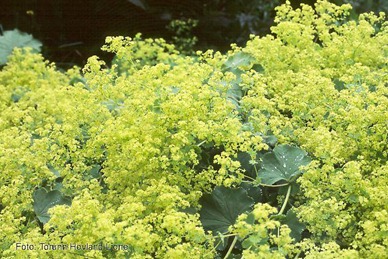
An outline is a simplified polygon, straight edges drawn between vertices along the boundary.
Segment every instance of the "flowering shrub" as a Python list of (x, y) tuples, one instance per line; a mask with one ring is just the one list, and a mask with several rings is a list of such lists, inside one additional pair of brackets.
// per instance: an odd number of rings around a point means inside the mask
[(388, 121), (388, 69), (387, 65), (388, 43), (387, 25), (384, 15), (362, 14), (357, 21), (349, 20), (350, 5), (338, 6), (319, 0), (314, 8), (304, 5), (294, 11), (288, 2), (279, 7), (273, 34), (262, 38), (252, 36), (245, 47), (232, 46), (232, 50), (224, 55), (210, 51), (192, 56), (184, 56), (162, 40), (116, 37), (108, 37), (103, 49), (115, 53), (116, 57), (111, 68), (96, 57), (91, 57), (81, 73), (75, 68), (63, 73), (28, 49), (15, 49), (0, 73), (0, 241), (0, 257), (5, 258), (43, 257), (64, 258), (210, 258), (218, 257), (273, 258), (301, 257), (306, 258), (383, 258), (387, 253)]

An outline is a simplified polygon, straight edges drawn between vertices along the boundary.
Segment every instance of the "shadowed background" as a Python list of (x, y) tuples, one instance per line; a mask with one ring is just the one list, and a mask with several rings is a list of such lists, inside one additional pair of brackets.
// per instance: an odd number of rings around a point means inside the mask
[[(43, 0), (0, 0), (0, 30), (11, 30), (15, 28), (31, 34), (43, 43), (43, 53), (45, 57), (63, 67), (69, 67), (75, 64), (82, 65), (89, 56), (96, 54), (103, 58), (109, 59), (109, 55), (100, 51), (106, 36), (113, 35), (133, 36), (140, 31), (144, 37), (162, 37), (169, 40), (174, 36), (174, 32), (166, 28), (171, 21), (177, 19), (186, 20), (190, 18), (198, 21), (198, 25), (191, 33), (199, 39), (195, 48), (204, 50), (210, 48), (222, 51), (227, 50), (231, 43), (244, 44), (250, 34), (264, 35), (269, 33), (275, 14), (274, 8), (285, 0), (193, 0), (189, 1), (175, 0)], [(388, 11), (388, 0), (331, 0), (337, 4), (350, 3), (354, 6), (354, 14), (369, 11)], [(297, 6), (301, 3), (313, 4), (317, 1), (309, 0), (291, 0), (292, 5)]]

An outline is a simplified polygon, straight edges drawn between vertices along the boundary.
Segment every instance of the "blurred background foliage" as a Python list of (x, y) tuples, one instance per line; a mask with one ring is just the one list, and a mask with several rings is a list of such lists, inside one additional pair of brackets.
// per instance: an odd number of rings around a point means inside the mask
[[(69, 67), (75, 64), (83, 65), (88, 57), (95, 54), (108, 59), (110, 54), (102, 53), (100, 49), (104, 42), (105, 37), (118, 35), (133, 36), (138, 32), (142, 33), (144, 37), (162, 37), (171, 42), (179, 45), (184, 52), (189, 52), (189, 49), (213, 49), (223, 51), (227, 50), (232, 42), (241, 45), (248, 39), (250, 34), (263, 35), (269, 33), (275, 14), (274, 8), (286, 0), (163, 0), (28, 0), (0, 0), (0, 26), (1, 31), (17, 29), (31, 34), (43, 43), (43, 53), (46, 58), (57, 63), (61, 67)], [(330, 0), (337, 4), (349, 3), (353, 5), (355, 18), (357, 13), (388, 11), (388, 0)], [(315, 4), (315, 0), (290, 0), (296, 8), (300, 3)]]

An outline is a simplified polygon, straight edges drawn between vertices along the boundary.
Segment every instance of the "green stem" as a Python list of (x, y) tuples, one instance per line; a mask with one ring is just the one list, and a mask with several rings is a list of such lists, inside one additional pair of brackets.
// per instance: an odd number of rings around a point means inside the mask
[(258, 176), (258, 171), (256, 165), (254, 164), (253, 166), (255, 170), (256, 176)]
[(206, 140), (203, 141), (196, 145), (199, 147), (203, 144), (206, 143)]
[(289, 183), (274, 185), (269, 185), (260, 183), (259, 185), (266, 187), (281, 187), (289, 185)]
[(245, 175), (244, 176), (244, 177), (249, 179), (253, 181), (257, 180), (249, 176)]
[[(261, 183), (259, 183), (260, 186), (267, 187), (274, 187), (272, 188), (278, 187), (282, 187), (287, 186), (290, 184), (288, 183), (281, 184), (275, 185), (269, 185)], [(243, 176), (248, 179), (253, 181), (253, 182), (257, 180), (249, 176), (245, 175)], [(250, 181), (243, 181), (241, 182), (252, 183), (251, 181)]]
[(235, 236), (235, 238), (234, 238), (232, 243), (231, 246), (230, 246), (228, 251), (224, 258), (225, 259), (227, 259), (231, 253), (237, 241), (238, 237), (239, 236)]
[(285, 199), (283, 204), (278, 214), (279, 215), (283, 214), (284, 211), (288, 202), (290, 196), (291, 190), (291, 185), (289, 185)]

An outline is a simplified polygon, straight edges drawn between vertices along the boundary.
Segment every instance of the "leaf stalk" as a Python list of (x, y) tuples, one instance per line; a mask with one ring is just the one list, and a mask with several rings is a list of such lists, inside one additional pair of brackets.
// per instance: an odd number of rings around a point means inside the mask
[(286, 196), (282, 206), (278, 214), (279, 215), (283, 214), (284, 211), (288, 202), (290, 196), (291, 190), (291, 185), (289, 185), (288, 188)]
[(231, 253), (237, 241), (238, 237), (239, 236), (235, 236), (232, 242), (231, 246), (230, 246), (228, 251), (224, 258), (225, 259), (227, 259)]

